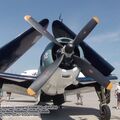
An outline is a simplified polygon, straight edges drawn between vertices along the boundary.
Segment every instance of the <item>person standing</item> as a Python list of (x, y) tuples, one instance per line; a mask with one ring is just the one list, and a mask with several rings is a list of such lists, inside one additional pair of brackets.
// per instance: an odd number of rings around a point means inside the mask
[(117, 105), (116, 109), (120, 109), (120, 81), (116, 87), (115, 91), (115, 95), (117, 99)]
[(12, 92), (6, 92), (7, 96), (7, 100), (10, 101), (11, 93)]
[(78, 93), (76, 94), (77, 98), (77, 105), (83, 105), (82, 97), (80, 93)]

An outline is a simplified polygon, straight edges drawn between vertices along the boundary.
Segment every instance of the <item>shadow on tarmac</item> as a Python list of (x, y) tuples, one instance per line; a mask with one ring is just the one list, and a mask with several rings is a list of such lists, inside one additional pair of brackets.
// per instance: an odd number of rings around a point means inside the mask
[(71, 117), (69, 116), (78, 116), (79, 120), (87, 120), (89, 119), (85, 118), (85, 116), (84, 117), (84, 119), (82, 116), (79, 117), (79, 116), (80, 115), (92, 115), (97, 117), (99, 120), (99, 110), (94, 108), (90, 108), (80, 107), (73, 107), (63, 106), (63, 108), (61, 109), (56, 110), (52, 111), (50, 111), (50, 114), (45, 114), (41, 115), (41, 119), (44, 120), (75, 120)]
[(30, 100), (4, 100), (7, 102), (25, 102), (29, 103), (27, 102), (31, 103), (35, 103), (37, 101), (33, 100), (29, 101)]

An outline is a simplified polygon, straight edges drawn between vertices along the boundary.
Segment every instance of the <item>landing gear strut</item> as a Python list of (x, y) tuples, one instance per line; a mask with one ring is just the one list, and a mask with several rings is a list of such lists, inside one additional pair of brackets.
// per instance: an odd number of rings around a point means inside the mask
[(96, 92), (97, 93), (100, 103), (99, 108), (100, 106), (100, 116), (101, 120), (110, 120), (111, 116), (111, 112), (109, 107), (110, 106), (106, 105), (110, 103), (110, 91), (107, 90), (103, 87), (98, 84), (95, 86)]

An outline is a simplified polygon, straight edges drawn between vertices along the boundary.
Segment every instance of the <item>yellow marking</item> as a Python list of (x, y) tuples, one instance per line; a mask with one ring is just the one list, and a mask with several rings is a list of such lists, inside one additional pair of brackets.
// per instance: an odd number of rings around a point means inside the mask
[(32, 17), (28, 15), (27, 15), (23, 18), (27, 21)]
[(30, 88), (28, 88), (27, 91), (28, 95), (33, 96), (37, 94), (34, 92), (35, 91)]
[(101, 22), (100, 21), (98, 17), (96, 16), (93, 17), (93, 18), (96, 22), (97, 23)]
[(108, 90), (111, 90), (113, 86), (112, 83), (109, 83), (109, 85), (107, 87)]

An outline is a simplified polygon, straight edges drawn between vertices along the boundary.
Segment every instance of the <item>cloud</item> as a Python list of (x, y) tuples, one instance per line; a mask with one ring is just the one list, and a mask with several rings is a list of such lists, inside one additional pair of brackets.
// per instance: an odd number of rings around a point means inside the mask
[(115, 31), (117, 32), (110, 32), (97, 35), (90, 37), (89, 40), (92, 40), (94, 42), (101, 43), (107, 41), (112, 42), (116, 42), (120, 40), (120, 31)]
[(115, 61), (112, 63), (116, 66), (119, 66), (120, 68), (120, 62), (119, 61)]

